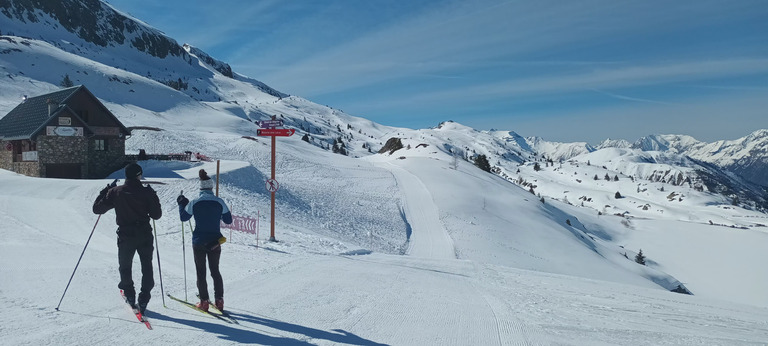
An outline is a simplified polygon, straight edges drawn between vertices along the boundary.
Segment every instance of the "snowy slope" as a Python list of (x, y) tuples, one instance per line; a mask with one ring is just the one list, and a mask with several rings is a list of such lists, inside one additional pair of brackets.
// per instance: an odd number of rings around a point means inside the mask
[[(474, 196), (472, 189), (494, 189), (510, 184), (467, 165), (456, 171), (426, 163), (427, 157), (369, 163), (357, 160), (359, 167), (344, 167), (342, 171), (389, 172), (377, 180), (362, 180), (354, 191), (358, 203), (336, 207), (348, 215), (367, 209), (382, 215), (401, 212), (381, 210), (386, 203), (366, 205), (364, 197), (382, 194), (383, 181), (402, 181), (397, 175), (410, 174), (423, 190), (406, 192), (397, 187), (387, 187), (408, 203), (435, 204), (444, 231), (452, 236), (459, 259), (449, 259), (438, 253), (422, 253), (406, 256), (377, 252), (361, 256), (370, 243), (381, 248), (387, 234), (370, 227), (372, 235), (360, 242), (344, 240), (342, 235), (324, 236), (322, 228), (308, 228), (290, 214), (299, 203), (282, 194), (278, 210), (277, 243), (264, 242), (266, 230), (262, 225), (259, 242), (251, 235), (235, 233), (224, 247), (222, 262), (228, 308), (241, 324), (230, 326), (168, 300), (163, 308), (158, 281), (148, 315), (156, 329), (150, 332), (135, 321), (117, 295), (116, 253), (113, 211), (101, 217), (59, 312), (53, 311), (97, 217), (89, 212), (91, 200), (108, 180), (83, 181), (29, 178), (2, 171), (0, 247), (3, 263), (0, 290), (5, 313), (0, 318), (3, 341), (12, 344), (141, 344), (160, 342), (167, 344), (204, 345), (215, 342), (270, 344), (431, 344), (615, 344), (652, 343), (746, 345), (768, 341), (767, 311), (763, 308), (712, 298), (671, 293), (614, 266), (578, 248), (583, 242), (556, 219), (567, 214), (533, 199), (526, 201), (514, 191), (492, 193), (499, 198), (483, 205), (471, 199), (449, 198), (445, 195)], [(165, 215), (156, 223), (165, 292), (184, 297), (184, 258), (181, 231), (173, 201), (179, 190), (194, 190), (196, 169), (216, 170), (214, 164), (144, 162), (148, 177), (169, 183), (157, 187)], [(253, 215), (256, 210), (266, 210), (267, 202), (259, 192), (239, 188), (249, 183), (256, 168), (243, 161), (222, 161), (221, 193), (238, 215)], [(425, 237), (418, 237), (434, 215), (409, 213), (406, 206), (405, 219), (413, 226), (411, 242), (433, 243), (445, 234), (428, 230)], [(511, 224), (540, 228), (526, 235), (504, 234)], [(520, 214), (501, 214), (504, 199), (512, 199)], [(299, 176), (286, 169), (278, 176), (288, 185)], [(527, 240), (516, 252), (502, 244), (516, 244), (507, 237)], [(578, 276), (547, 273), (547, 268), (569, 271)], [(186, 256), (186, 270), (192, 281), (191, 256)], [(333, 183), (333, 178), (314, 178), (315, 184)], [(341, 166), (347, 160), (337, 155), (329, 161)], [(265, 153), (267, 149), (255, 144), (255, 151)], [(191, 298), (195, 291), (189, 281), (188, 294)], [(197, 138), (206, 145), (215, 141)], [(449, 170), (436, 178), (435, 171)], [(625, 260), (639, 270), (646, 268)]]

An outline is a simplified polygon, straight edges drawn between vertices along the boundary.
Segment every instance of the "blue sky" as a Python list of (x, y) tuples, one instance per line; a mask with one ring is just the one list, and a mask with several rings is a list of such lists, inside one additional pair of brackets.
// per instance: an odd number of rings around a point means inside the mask
[(595, 144), (608, 137), (633, 141), (647, 134), (687, 134), (704, 141), (738, 138), (768, 126), (768, 0), (688, 1), (540, 0), (536, 1), (448, 0), (334, 0), (288, 1), (108, 0), (111, 5), (159, 29), (181, 43), (188, 43), (231, 65), (236, 72), (262, 81), (283, 92), (299, 96), (385, 125), (424, 129), (450, 119), (481, 130), (494, 129), (515, 131), (524, 136), (539, 136), (551, 141), (585, 141)]

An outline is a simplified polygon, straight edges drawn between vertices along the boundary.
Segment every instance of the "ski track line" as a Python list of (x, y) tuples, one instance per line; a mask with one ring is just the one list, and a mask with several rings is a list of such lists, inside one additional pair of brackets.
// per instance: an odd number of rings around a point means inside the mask
[[(482, 297), (492, 314), (495, 321), (496, 331), (498, 338), (499, 345), (509, 345), (511, 340), (515, 340), (514, 345), (543, 345), (543, 343), (536, 340), (532, 341), (528, 326), (510, 312), (514, 310), (506, 301), (490, 295), (487, 290), (484, 290), (477, 286), (475, 282), (470, 283), (477, 293)], [(473, 266), (476, 268), (474, 272), (477, 274), (485, 273), (487, 268), (480, 268), (480, 264), (473, 262)], [(499, 311), (493, 306), (504, 307), (505, 311)], [(539, 330), (536, 334), (542, 334)], [(495, 305), (490, 302), (494, 300)]]
[(455, 259), (455, 250), (452, 239), (442, 225), (439, 216), (439, 211), (429, 191), (420, 179), (406, 170), (389, 162), (385, 167), (391, 171), (404, 195), (403, 208), (412, 230), (411, 238), (406, 253), (412, 256), (440, 259)]

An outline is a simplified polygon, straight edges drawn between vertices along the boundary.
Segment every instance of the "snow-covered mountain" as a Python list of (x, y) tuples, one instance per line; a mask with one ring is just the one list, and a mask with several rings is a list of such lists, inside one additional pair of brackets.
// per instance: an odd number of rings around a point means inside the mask
[[(594, 148), (584, 143), (558, 143), (544, 141), (538, 138), (529, 138), (528, 141), (545, 157), (559, 158), (559, 161), (573, 159), (579, 161), (591, 160), (585, 154), (602, 150), (601, 161), (591, 161), (596, 164), (615, 167), (622, 172), (644, 180), (665, 182), (674, 185), (689, 184), (741, 201), (749, 201), (750, 206), (764, 210), (768, 207), (768, 174), (764, 174), (768, 166), (768, 130), (758, 130), (738, 140), (706, 143), (685, 135), (651, 135), (642, 138), (633, 143), (623, 140), (607, 139)], [(639, 162), (644, 163), (644, 168), (634, 165)]]
[(585, 142), (565, 143), (546, 141), (542, 138), (538, 137), (530, 137), (525, 140), (535, 152), (540, 153), (548, 159), (559, 162), (580, 155), (595, 151), (595, 148)]
[[(242, 326), (219, 326), (194, 312), (160, 308), (158, 293), (150, 310), (164, 342), (193, 345), (222, 341), (270, 344), (506, 344), (662, 343), (747, 344), (768, 341), (766, 318), (768, 275), (755, 265), (768, 258), (764, 251), (768, 215), (758, 210), (766, 195), (728, 170), (687, 152), (703, 148), (682, 136), (648, 140), (650, 152), (616, 140), (594, 148), (585, 143), (555, 143), (506, 131), (480, 131), (448, 120), (430, 129), (390, 128), (278, 90), (231, 70), (229, 66), (189, 44), (182, 44), (101, 1), (0, 1), (0, 116), (16, 106), (23, 98), (57, 90), (64, 76), (89, 88), (133, 133), (126, 143), (127, 152), (170, 153), (199, 152), (222, 161), (221, 194), (236, 215), (260, 219), (262, 236), (233, 233), (222, 258), (228, 299), (242, 320)], [(89, 202), (107, 180), (35, 179), (0, 170), (0, 277), (0, 300), (13, 307), (0, 320), (8, 328), (0, 337), (13, 344), (38, 344), (56, 336), (65, 342), (107, 344), (114, 337), (141, 344), (122, 306), (114, 307), (114, 226), (109, 213), (102, 217), (75, 283), (60, 314), (47, 313), (59, 298), (49, 288), (63, 285), (94, 221)], [(163, 271), (168, 291), (181, 296), (184, 264), (182, 236), (174, 202), (179, 190), (196, 191), (196, 169), (215, 171), (214, 163), (143, 162), (146, 177), (167, 182), (157, 188), (166, 215), (158, 221), (158, 248), (163, 250)], [(256, 136), (256, 122), (274, 116), (298, 133), (278, 141), (277, 243), (264, 242), (270, 198), (263, 186), (270, 169), (270, 142)], [(758, 135), (737, 152), (749, 161), (763, 148)], [(94, 342), (82, 334), (82, 324), (102, 336)], [(491, 164), (490, 174), (473, 165), (483, 156)], [(649, 257), (644, 267), (633, 260), (641, 249)], [(675, 289), (694, 293), (690, 296), (667, 292)], [(78, 326), (68, 325), (76, 313)], [(188, 329), (213, 331), (191, 334)]]
[(608, 138), (595, 147), (596, 149), (611, 148), (630, 148), (632, 147), (632, 143), (628, 142), (627, 140), (621, 139), (612, 139)]
[(700, 161), (711, 163), (735, 173), (755, 183), (768, 187), (768, 174), (765, 173), (768, 168), (768, 130), (762, 129), (735, 140), (722, 140), (710, 143), (701, 142), (689, 136), (675, 135), (657, 135), (644, 137), (634, 143), (633, 147), (647, 151), (651, 150), (666, 151), (687, 156)]

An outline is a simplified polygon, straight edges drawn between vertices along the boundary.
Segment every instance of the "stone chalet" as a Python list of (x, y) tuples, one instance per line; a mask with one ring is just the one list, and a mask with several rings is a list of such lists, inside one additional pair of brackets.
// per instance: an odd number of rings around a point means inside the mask
[(80, 85), (39, 96), (28, 98), (0, 119), (0, 168), (35, 177), (86, 179), (103, 178), (125, 165), (125, 141), (130, 132), (85, 86)]

